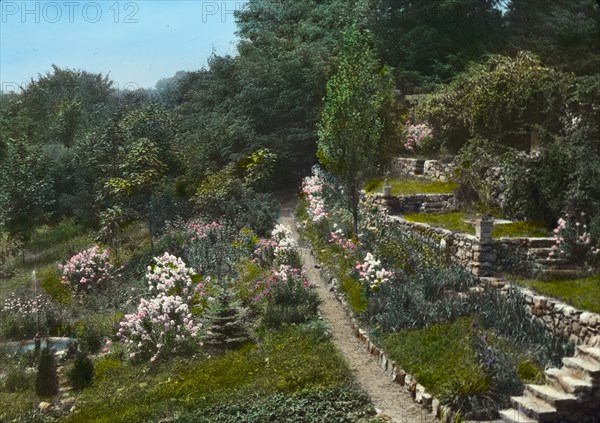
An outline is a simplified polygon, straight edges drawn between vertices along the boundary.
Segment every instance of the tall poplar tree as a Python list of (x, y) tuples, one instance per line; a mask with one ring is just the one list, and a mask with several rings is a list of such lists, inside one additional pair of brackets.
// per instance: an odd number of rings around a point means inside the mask
[(393, 83), (387, 68), (380, 65), (373, 47), (370, 33), (352, 26), (344, 32), (338, 68), (327, 83), (324, 108), (318, 127), (318, 158), (322, 165), (339, 178), (344, 187), (348, 202), (348, 207), (353, 217), (353, 228), (356, 235), (358, 226), (358, 208), (362, 186), (368, 178), (374, 175), (384, 160), (383, 153), (387, 150), (384, 145), (384, 110), (391, 102), (393, 90)]

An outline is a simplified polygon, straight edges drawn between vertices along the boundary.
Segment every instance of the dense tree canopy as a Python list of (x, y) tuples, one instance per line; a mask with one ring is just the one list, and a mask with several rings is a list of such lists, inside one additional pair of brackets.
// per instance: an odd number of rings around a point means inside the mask
[[(488, 138), (510, 146), (526, 145), (532, 130), (539, 127), (561, 137), (562, 119), (567, 112), (587, 122), (598, 117), (594, 104), (600, 60), (599, 9), (595, 0), (443, 0), (437, 1), (383, 0), (250, 0), (236, 15), (239, 39), (236, 56), (211, 56), (205, 69), (182, 71), (157, 83), (155, 90), (117, 91), (109, 76), (56, 66), (26, 84), (19, 93), (0, 94), (0, 224), (3, 230), (24, 234), (35, 224), (71, 216), (91, 226), (103, 225), (103, 217), (143, 220), (150, 225), (149, 216), (177, 216), (197, 206), (198, 192), (203, 192), (219, 174), (233, 175), (227, 186), (244, 183), (245, 209), (254, 208), (248, 195), (265, 189), (265, 183), (253, 185), (241, 169), (251, 158), (269, 152), (269, 172), (280, 185), (295, 181), (315, 163), (320, 129), (321, 140), (354, 139), (363, 159), (369, 156), (364, 151), (376, 138), (386, 145), (399, 138), (407, 110), (401, 111), (403, 95), (439, 90), (427, 113), (437, 137), (457, 152), (469, 136)], [(388, 93), (381, 110), (364, 110), (357, 120), (343, 115), (333, 99), (343, 91), (358, 93), (360, 88), (345, 87), (338, 75), (347, 66), (346, 82), (373, 66), (361, 61), (367, 57), (395, 77), (395, 99)], [(342, 34), (350, 27), (372, 36), (367, 54), (344, 60)], [(322, 143), (321, 158), (336, 156)], [(349, 126), (335, 128), (338, 117)], [(364, 100), (374, 99), (366, 90)], [(376, 100), (371, 109), (382, 105)]]

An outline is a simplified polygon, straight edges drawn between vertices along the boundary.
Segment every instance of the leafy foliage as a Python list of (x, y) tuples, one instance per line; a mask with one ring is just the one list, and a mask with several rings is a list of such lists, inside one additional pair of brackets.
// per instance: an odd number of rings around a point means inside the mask
[(328, 81), (324, 108), (319, 125), (318, 157), (323, 166), (339, 178), (346, 191), (349, 211), (353, 214), (355, 235), (358, 227), (358, 205), (362, 186), (384, 160), (382, 152), (386, 150), (383, 135), (385, 107), (391, 103), (391, 87), (387, 69), (380, 67), (373, 49), (370, 45), (371, 39), (368, 33), (353, 27), (344, 33), (339, 64), (335, 74)]

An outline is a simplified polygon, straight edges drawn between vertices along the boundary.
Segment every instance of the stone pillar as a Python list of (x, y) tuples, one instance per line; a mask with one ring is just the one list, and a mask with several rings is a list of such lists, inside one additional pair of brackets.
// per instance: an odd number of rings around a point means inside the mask
[(475, 225), (476, 237), (480, 244), (489, 244), (492, 240), (493, 218), (489, 217), (484, 217), (475, 221)]
[(493, 218), (489, 217), (484, 217), (475, 221), (476, 237), (477, 241), (473, 248), (473, 261), (471, 262), (472, 272), (479, 276), (492, 276), (494, 273), (494, 269), (495, 255), (493, 249), (492, 236)]
[(392, 188), (391, 185), (389, 185), (387, 177), (384, 181), (383, 188), (383, 196), (386, 197), (390, 197), (392, 192)]

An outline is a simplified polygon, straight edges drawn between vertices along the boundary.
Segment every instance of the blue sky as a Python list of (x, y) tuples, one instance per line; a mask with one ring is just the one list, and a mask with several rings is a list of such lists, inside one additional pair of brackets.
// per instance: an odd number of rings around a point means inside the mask
[(50, 70), (52, 64), (109, 75), (122, 88), (153, 87), (159, 79), (172, 76), (179, 70), (197, 70), (206, 64), (206, 60), (214, 50), (219, 55), (236, 53), (235, 21), (232, 12), (242, 7), (245, 1), (169, 0), (118, 1), (112, 0), (88, 1), (67, 0), (62, 1), (12, 1), (0, 0), (0, 86), (6, 91)]

